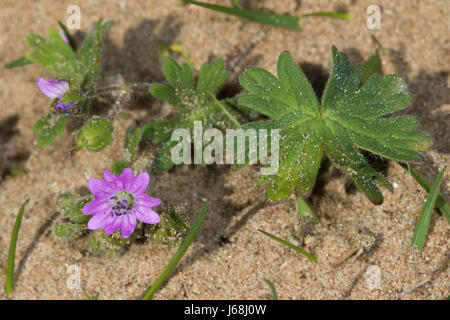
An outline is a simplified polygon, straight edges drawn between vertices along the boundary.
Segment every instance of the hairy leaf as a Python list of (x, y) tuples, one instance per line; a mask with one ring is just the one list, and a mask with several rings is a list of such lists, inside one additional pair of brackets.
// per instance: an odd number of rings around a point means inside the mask
[(202, 65), (199, 74), (197, 82), (195, 82), (190, 66), (186, 63), (178, 65), (176, 61), (170, 58), (164, 60), (163, 71), (170, 85), (154, 84), (150, 87), (150, 92), (156, 97), (165, 101), (177, 109), (177, 113), (171, 119), (160, 119), (147, 125), (143, 129), (142, 135), (156, 143), (164, 142), (159, 151), (156, 160), (156, 168), (161, 171), (170, 169), (173, 165), (170, 156), (170, 149), (178, 143), (170, 140), (173, 130), (178, 129), (188, 129), (193, 135), (194, 121), (201, 121), (203, 129), (214, 128), (223, 129), (233, 127), (239, 127), (240, 125), (232, 110), (227, 104), (222, 101), (217, 100), (216, 95), (219, 90), (227, 81), (229, 73), (224, 70), (224, 63), (223, 59), (218, 59), (211, 63)]
[(33, 128), (33, 133), (37, 134), (36, 144), (40, 148), (44, 148), (52, 143), (57, 136), (63, 135), (67, 119), (67, 116), (61, 114), (57, 115), (48, 114), (37, 121)]
[(291, 194), (295, 188), (301, 194), (305, 194), (314, 186), (322, 157), (324, 152), (335, 166), (351, 177), (357, 186), (375, 203), (381, 203), (383, 198), (378, 186), (384, 186), (392, 191), (392, 186), (384, 176), (371, 168), (358, 149), (363, 149), (388, 159), (405, 162), (422, 159), (418, 151), (425, 151), (431, 144), (431, 139), (426, 133), (416, 130), (419, 123), (415, 118), (407, 116), (383, 117), (406, 107), (410, 101), (407, 85), (402, 78), (392, 75), (382, 77), (372, 69), (365, 73), (371, 76), (362, 84), (362, 67), (351, 64), (346, 56), (333, 47), (332, 51), (333, 67), (320, 104), (304, 74), (288, 52), (284, 52), (279, 56), (277, 77), (260, 68), (252, 68), (243, 73), (240, 79), (241, 85), (251, 93), (239, 97), (239, 103), (265, 115), (275, 120), (248, 123), (243, 128), (274, 128), (274, 124), (280, 129), (279, 172), (271, 176), (260, 176), (259, 184), (267, 184), (266, 197), (272, 201), (282, 200)]

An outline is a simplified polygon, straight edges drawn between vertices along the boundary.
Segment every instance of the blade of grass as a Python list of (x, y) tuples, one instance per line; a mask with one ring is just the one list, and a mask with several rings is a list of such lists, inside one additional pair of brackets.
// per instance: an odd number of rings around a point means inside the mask
[(154, 294), (164, 282), (181, 259), (187, 250), (201, 226), (208, 208), (209, 202), (208, 200), (203, 206), (192, 227), (189, 231), (186, 237), (175, 254), (169, 262), (167, 266), (163, 272), (157, 280), (153, 284), (146, 293), (143, 298), (143, 300), (151, 300)]
[(301, 196), (297, 196), (297, 210), (301, 217), (306, 218), (310, 218), (315, 222), (319, 224), (321, 224), (320, 220), (318, 218), (310, 208), (306, 202)]
[(228, 7), (191, 0), (182, 0), (183, 3), (195, 5), (220, 12), (244, 18), (251, 21), (263, 24), (293, 30), (302, 30), (299, 24), (301, 18), (317, 16), (323, 17), (343, 19), (348, 19), (349, 17), (348, 13), (330, 12), (318, 12), (307, 14), (300, 16), (294, 16), (270, 13), (243, 9), (235, 5)]
[[(399, 165), (403, 167), (406, 171), (408, 171), (413, 178), (418, 182), (427, 193), (429, 193), (431, 189), (431, 183), (428, 182), (418, 171), (404, 163), (399, 163)], [(450, 206), (448, 202), (439, 194), (436, 201), (436, 205), (441, 213), (443, 214), (449, 223), (450, 223)]]
[(25, 207), (29, 201), (28, 198), (22, 205), (20, 209), (17, 217), (15, 222), (11, 238), (9, 252), (8, 256), (7, 273), (6, 282), (6, 286), (5, 290), (7, 295), (11, 294), (13, 290), (14, 271), (15, 259), (16, 246), (20, 227), (22, 218), (24, 213)]
[(426, 239), (426, 237), (433, 209), (435, 205), (436, 200), (439, 193), (439, 189), (441, 184), (445, 169), (444, 167), (433, 184), (430, 192), (428, 196), (415, 229), (411, 245), (417, 247), (422, 252)]
[(8, 69), (12, 69), (13, 68), (22, 66), (30, 64), (34, 63), (33, 62), (29, 60), (25, 57), (21, 57), (17, 59), (5, 65), (4, 64), (4, 68)]
[(275, 14), (271, 13), (248, 10), (236, 7), (228, 7), (210, 4), (202, 2), (190, 0), (182, 0), (183, 3), (197, 5), (209, 9), (228, 14), (236, 16), (247, 19), (251, 21), (267, 25), (293, 30), (301, 30), (299, 23), (300, 18), (294, 16)]
[(272, 299), (273, 300), (278, 300), (278, 298), (275, 286), (274, 285), (269, 279), (264, 279), (264, 280), (269, 287), (271, 291)]
[(62, 30), (68, 41), (71, 48), (75, 51), (77, 50), (77, 47), (75, 42), (73, 38), (68, 30), (64, 24), (60, 21), (58, 21), (58, 24)]
[(349, 19), (349, 15), (348, 13), (340, 12), (313, 12), (315, 13), (305, 14), (300, 16), (300, 19), (307, 17), (323, 17), (339, 19), (347, 20)]
[(317, 257), (314, 255), (296, 246), (289, 242), (269, 233), (259, 229), (258, 231), (262, 233), (272, 239), (278, 242), (287, 247), (292, 249), (305, 256), (311, 260), (317, 263), (318, 261)]

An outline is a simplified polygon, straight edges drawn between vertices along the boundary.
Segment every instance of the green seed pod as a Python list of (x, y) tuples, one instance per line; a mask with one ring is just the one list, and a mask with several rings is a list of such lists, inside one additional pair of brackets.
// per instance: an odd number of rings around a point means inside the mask
[(87, 229), (87, 223), (91, 217), (82, 213), (81, 210), (93, 197), (87, 197), (80, 200), (76, 195), (71, 192), (65, 192), (59, 195), (56, 202), (58, 207), (62, 212), (62, 218), (58, 219), (53, 225), (52, 231), (55, 236), (68, 240), (69, 239), (74, 239), (80, 237)]
[(188, 223), (185, 215), (179, 209), (170, 207), (163, 210), (160, 216), (161, 220), (158, 224), (150, 225), (146, 225), (145, 234), (146, 238), (160, 244), (164, 244), (170, 246), (174, 246), (178, 245), (185, 236), (189, 228), (189, 224)]
[(85, 123), (76, 137), (77, 146), (75, 150), (80, 150), (86, 147), (89, 151), (96, 152), (101, 150), (108, 146), (112, 140), (113, 136), (113, 128), (111, 122), (106, 119), (94, 116)]
[(87, 197), (77, 202), (68, 209), (64, 214), (64, 218), (68, 218), (73, 223), (82, 224), (86, 225), (92, 216), (90, 215), (86, 215), (81, 212), (81, 210), (86, 204), (92, 200), (92, 198), (91, 197)]

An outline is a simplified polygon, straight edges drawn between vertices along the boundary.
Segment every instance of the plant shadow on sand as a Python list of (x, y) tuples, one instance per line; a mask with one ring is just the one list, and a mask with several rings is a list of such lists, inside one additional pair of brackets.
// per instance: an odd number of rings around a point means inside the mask
[(28, 158), (30, 153), (29, 152), (20, 141), (20, 134), (17, 125), (19, 119), (19, 115), (13, 115), (1, 120), (0, 121), (0, 184), (6, 176), (11, 173), (11, 168), (20, 168)]

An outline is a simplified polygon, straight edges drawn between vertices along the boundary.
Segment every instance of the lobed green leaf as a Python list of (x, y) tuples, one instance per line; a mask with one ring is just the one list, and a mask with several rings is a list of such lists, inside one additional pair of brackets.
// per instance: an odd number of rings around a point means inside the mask
[[(385, 118), (380, 117), (405, 108), (410, 100), (406, 84), (400, 77), (391, 75), (383, 77), (376, 73), (379, 58), (376, 54), (363, 68), (351, 64), (345, 55), (332, 46), (333, 67), (323, 95), (320, 107), (311, 86), (293, 58), (286, 52), (281, 53), (278, 61), (277, 72), (278, 78), (262, 68), (253, 68), (245, 71), (240, 78), (241, 85), (250, 93), (239, 97), (239, 103), (272, 118), (274, 122), (267, 122), (273, 128), (272, 124), (276, 123), (281, 134), (279, 171), (272, 176), (260, 177), (257, 184), (268, 184), (266, 194), (267, 200), (276, 201), (286, 198), (295, 188), (301, 194), (307, 193), (314, 185), (324, 150), (333, 164), (350, 176), (358, 187), (375, 203), (382, 203), (383, 197), (377, 186), (383, 186), (392, 191), (392, 186), (384, 176), (371, 168), (358, 149), (363, 149), (386, 158), (403, 162), (421, 160), (423, 156), (417, 151), (424, 151), (430, 147), (432, 140), (426, 133), (415, 129), (419, 123), (414, 117), (404, 116)], [(249, 123), (244, 128), (264, 126), (264, 123)], [(363, 79), (363, 71), (368, 80)]]

